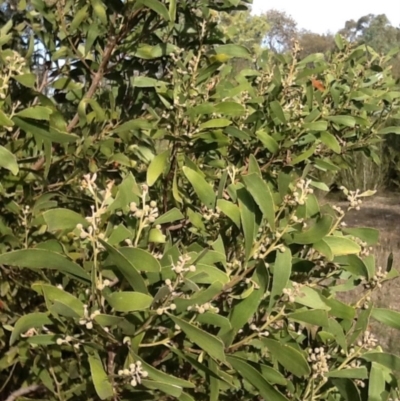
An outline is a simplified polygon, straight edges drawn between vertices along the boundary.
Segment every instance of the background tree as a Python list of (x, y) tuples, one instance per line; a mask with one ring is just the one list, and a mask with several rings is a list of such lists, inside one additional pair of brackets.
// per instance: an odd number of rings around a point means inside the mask
[(284, 53), (290, 50), (293, 45), (292, 41), (298, 37), (297, 22), (289, 15), (285, 12), (272, 9), (263, 14), (263, 15), (269, 25), (269, 30), (265, 37), (264, 42), (268, 48), (275, 52)]
[(303, 30), (298, 33), (298, 37), (300, 48), (301, 46), (300, 57), (303, 58), (314, 53), (323, 53), (325, 54), (332, 51), (335, 48), (334, 35), (330, 34), (320, 34), (314, 33), (310, 31)]

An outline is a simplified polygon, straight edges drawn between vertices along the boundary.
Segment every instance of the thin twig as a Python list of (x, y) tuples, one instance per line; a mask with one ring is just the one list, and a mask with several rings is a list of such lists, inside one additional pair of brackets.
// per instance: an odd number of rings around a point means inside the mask
[(17, 398), (28, 394), (34, 392), (38, 391), (41, 387), (42, 386), (34, 384), (27, 387), (21, 388), (11, 393), (5, 401), (13, 401), (17, 400)]

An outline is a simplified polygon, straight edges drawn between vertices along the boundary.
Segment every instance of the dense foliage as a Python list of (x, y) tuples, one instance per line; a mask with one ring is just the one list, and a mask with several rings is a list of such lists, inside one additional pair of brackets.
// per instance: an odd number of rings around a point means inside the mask
[[(0, 229), (0, 394), (8, 401), (25, 394), (48, 400), (132, 399), (139, 400), (387, 400), (397, 398), (398, 386), (394, 371), (400, 369), (400, 358), (383, 351), (368, 328), (370, 317), (395, 328), (400, 326), (399, 312), (373, 307), (370, 293), (398, 274), (389, 261), (387, 266), (376, 266), (372, 251), (379, 232), (369, 228), (347, 228), (342, 223), (346, 211), (318, 202), (313, 189), (329, 190), (318, 178), (318, 171), (338, 171), (349, 163), (355, 149), (374, 159), (381, 135), (397, 131), (386, 123), (398, 112), (400, 92), (388, 66), (391, 57), (381, 57), (371, 48), (350, 44), (337, 35), (335, 52), (329, 58), (319, 54), (300, 59), (297, 42), (286, 56), (263, 51), (255, 57), (246, 47), (230, 43), (218, 28), (220, 12), (231, 12), (246, 6), (238, 0), (41, 1), (20, 2), (12, 19), (0, 29), (0, 138), (1, 210)], [(359, 209), (363, 198), (372, 194), (344, 190), (351, 209)], [(356, 303), (346, 304), (337, 295), (356, 288), (365, 289)], [(248, 59), (249, 67), (232, 77), (230, 58)]]

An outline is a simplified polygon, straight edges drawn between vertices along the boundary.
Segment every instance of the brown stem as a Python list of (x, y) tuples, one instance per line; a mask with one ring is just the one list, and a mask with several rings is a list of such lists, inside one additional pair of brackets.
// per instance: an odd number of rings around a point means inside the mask
[(41, 386), (34, 384), (36, 385), (31, 385), (27, 387), (21, 388), (11, 393), (5, 401), (15, 401), (19, 397), (35, 392), (41, 388)]

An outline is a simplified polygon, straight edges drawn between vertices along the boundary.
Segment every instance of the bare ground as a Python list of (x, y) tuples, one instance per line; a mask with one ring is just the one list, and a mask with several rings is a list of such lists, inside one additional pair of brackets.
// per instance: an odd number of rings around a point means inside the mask
[[(393, 267), (400, 271), (400, 195), (386, 194), (365, 199), (360, 211), (352, 210), (347, 213), (344, 220), (349, 227), (371, 227), (380, 230), (380, 241), (372, 251), (376, 258), (377, 266), (386, 267), (387, 260), (391, 252), (393, 253), (394, 262)], [(384, 284), (381, 289), (375, 292), (373, 299), (376, 307), (387, 308), (400, 311), (400, 277)], [(380, 341), (380, 345), (387, 351), (400, 355), (400, 330), (388, 328), (377, 322), (372, 322), (372, 329), (374, 333)], [(347, 206), (346, 202), (328, 201), (334, 203), (346, 210)]]

